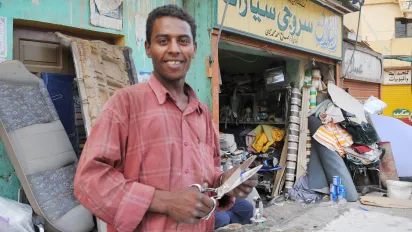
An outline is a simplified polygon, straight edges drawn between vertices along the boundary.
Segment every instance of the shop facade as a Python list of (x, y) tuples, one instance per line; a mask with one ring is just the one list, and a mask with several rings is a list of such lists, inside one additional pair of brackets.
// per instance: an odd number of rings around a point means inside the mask
[(365, 42), (361, 41), (357, 43), (353, 40), (346, 37), (344, 39), (343, 58), (342, 67), (340, 75), (340, 86), (348, 91), (355, 98), (363, 102), (369, 99), (369, 97), (373, 96), (377, 98), (381, 98), (381, 85), (383, 81), (383, 56), (372, 49)]
[[(216, 14), (212, 35), (212, 57), (209, 75), (211, 79), (213, 119), (221, 134), (233, 134), (238, 150), (256, 153), (263, 163), (268, 161), (267, 157), (276, 157), (269, 161), (270, 165), (265, 165), (269, 171), (260, 175), (264, 178), (259, 180), (258, 191), (261, 196), (266, 195), (276, 196), (282, 192), (284, 186), (291, 188), (295, 180), (304, 174), (306, 165), (307, 116), (310, 105), (310, 85), (305, 84), (305, 76), (316, 76), (320, 89), (329, 82), (336, 83), (336, 74), (341, 72), (340, 62), (343, 56), (343, 15), (351, 11), (346, 8), (342, 9), (330, 4), (322, 5), (314, 1), (270, 1), (260, 5), (252, 2), (216, 0), (214, 7)], [(259, 134), (260, 128), (275, 131), (282, 131), (282, 139), (272, 138), (274, 150), (267, 150), (257, 145), (257, 137), (262, 137), (263, 133)], [(276, 170), (277, 164), (283, 167)]]

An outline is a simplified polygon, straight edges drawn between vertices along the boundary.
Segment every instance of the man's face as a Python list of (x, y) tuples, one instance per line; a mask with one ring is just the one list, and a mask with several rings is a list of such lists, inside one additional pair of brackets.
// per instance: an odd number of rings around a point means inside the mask
[(159, 76), (169, 81), (177, 81), (185, 78), (186, 74), (190, 67), (191, 61), (194, 57), (197, 48), (197, 44), (193, 40), (190, 26), (187, 22), (175, 17), (162, 17), (155, 20), (152, 31), (151, 38), (150, 37), (151, 45), (146, 40), (145, 45), (147, 56), (152, 59), (155, 73)]

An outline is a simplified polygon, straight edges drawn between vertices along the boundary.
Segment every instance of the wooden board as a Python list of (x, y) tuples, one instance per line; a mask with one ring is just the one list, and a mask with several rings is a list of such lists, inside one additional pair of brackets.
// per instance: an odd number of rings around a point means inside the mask
[(272, 196), (275, 197), (279, 195), (279, 191), (281, 188), (281, 181), (286, 169), (287, 154), (288, 148), (288, 135), (289, 133), (287, 132), (284, 138), (285, 138), (285, 142), (283, 147), (281, 156), (279, 164), (282, 168), (276, 172), (276, 176), (274, 182), (274, 187), (272, 192)]
[(309, 92), (310, 92), (309, 88), (304, 87), (302, 90), (302, 104), (301, 113), (300, 124), (299, 147), (298, 152), (297, 163), (296, 180), (306, 173), (307, 158), (306, 149), (306, 145), (308, 126), (308, 117), (307, 119), (309, 105), (309, 101), (306, 100), (309, 98)]
[(126, 59), (124, 55), (124, 51), (127, 47), (112, 45), (106, 43), (102, 41), (91, 41), (64, 35), (60, 33), (56, 33), (62, 45), (71, 46), (76, 72), (76, 78), (79, 90), (81, 101), (82, 111), (85, 124), (86, 134), (88, 136), (96, 120), (104, 105), (108, 100), (117, 90), (130, 85), (129, 73), (135, 69), (127, 70)]
[(401, 200), (383, 197), (361, 196), (363, 197), (360, 198), (360, 202), (365, 205), (378, 206), (376, 207), (392, 208), (411, 209), (412, 209), (412, 200)]

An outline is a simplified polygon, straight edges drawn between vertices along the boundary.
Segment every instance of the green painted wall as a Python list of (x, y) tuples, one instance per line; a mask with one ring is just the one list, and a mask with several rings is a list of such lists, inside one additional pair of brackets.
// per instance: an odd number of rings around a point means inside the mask
[(191, 69), (189, 71), (187, 78), (188, 81), (197, 92), (199, 97), (202, 102), (206, 103), (209, 107), (211, 109), (212, 100), (211, 95), (211, 79), (206, 76), (206, 57), (211, 55), (211, 31), (213, 20), (214, 11), (213, 10), (213, 0), (185, 0), (184, 3), (184, 8), (195, 18), (197, 26), (196, 41), (197, 39), (198, 48), (196, 56), (192, 63)]
[[(210, 80), (205, 77), (205, 56), (210, 55), (210, 38), (209, 34), (212, 22), (213, 1), (197, 0), (124, 0), (123, 13), (123, 30), (119, 31), (92, 26), (89, 22), (90, 20), (90, 9), (89, 0), (0, 0), (0, 16), (5, 16), (8, 20), (7, 30), (8, 44), (8, 59), (12, 59), (13, 35), (13, 19), (20, 19), (31, 20), (50, 23), (119, 35), (124, 35), (126, 45), (133, 49), (133, 56), (137, 72), (144, 69), (152, 70), (152, 61), (146, 57), (144, 50), (144, 43), (138, 43), (136, 37), (144, 40), (145, 23), (139, 23), (136, 25), (135, 20), (136, 14), (140, 19), (145, 19), (150, 11), (158, 6), (168, 4), (176, 4), (182, 6), (185, 1), (185, 7), (195, 18), (198, 24), (198, 28), (197, 37), (199, 45), (199, 50), (188, 76), (188, 82), (196, 90), (201, 101), (211, 105)], [(38, 5), (31, 3), (38, 1)], [(136, 26), (140, 29), (136, 32)]]

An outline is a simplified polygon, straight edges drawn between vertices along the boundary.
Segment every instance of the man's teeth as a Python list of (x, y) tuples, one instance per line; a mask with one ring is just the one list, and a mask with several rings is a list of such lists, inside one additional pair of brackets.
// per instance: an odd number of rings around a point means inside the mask
[(173, 65), (180, 64), (183, 62), (179, 61), (167, 61), (168, 64)]

